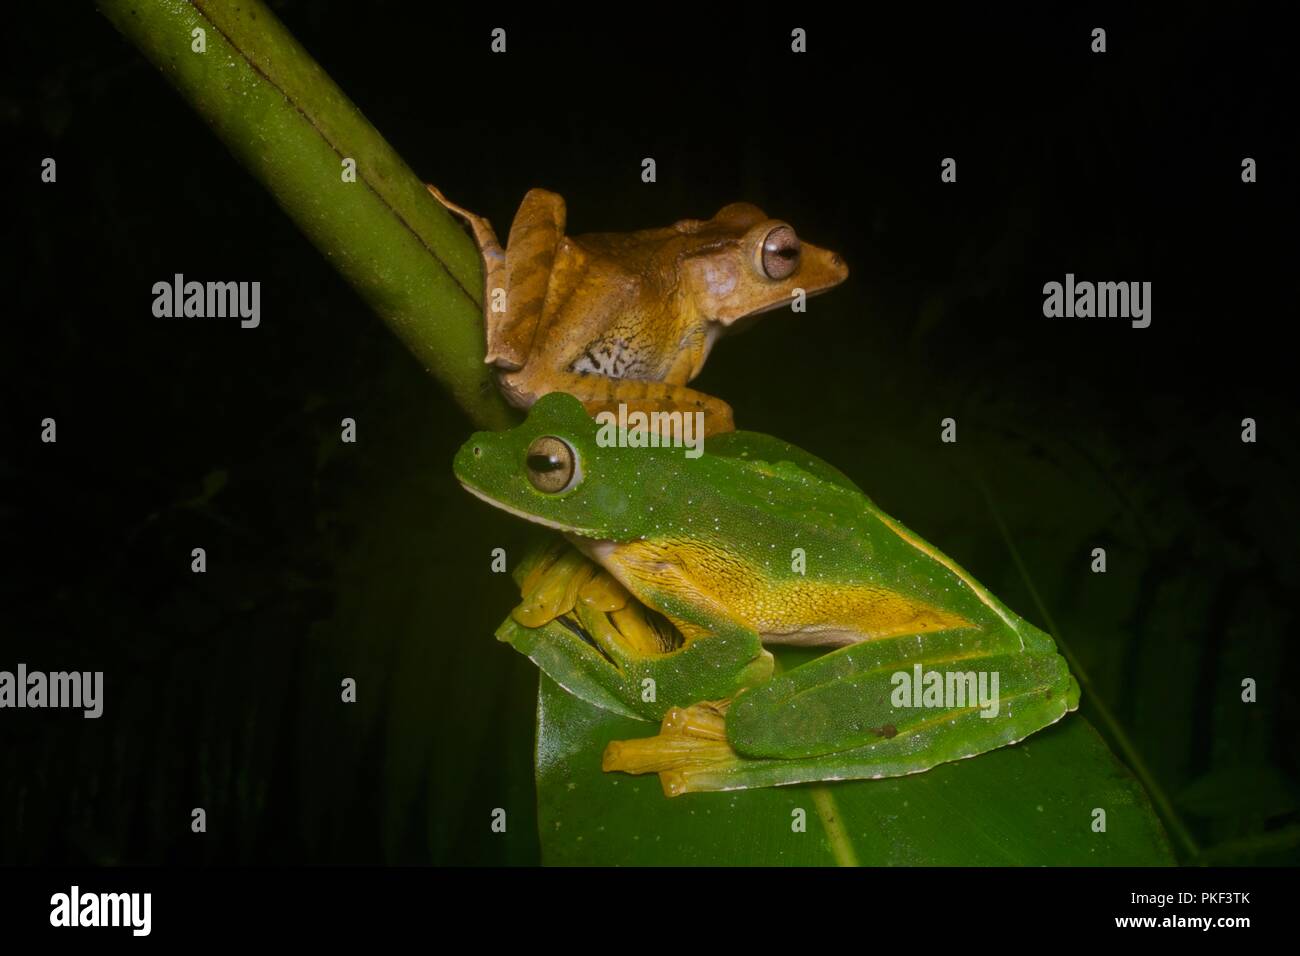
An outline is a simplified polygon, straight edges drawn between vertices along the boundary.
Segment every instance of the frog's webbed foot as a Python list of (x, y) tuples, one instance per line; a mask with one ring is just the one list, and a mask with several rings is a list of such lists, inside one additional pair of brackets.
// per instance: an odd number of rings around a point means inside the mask
[(560, 541), (529, 559), (520, 582), (522, 601), (511, 613), (515, 621), (525, 627), (538, 628), (558, 618), (587, 637), (620, 670), (629, 662), (668, 653), (681, 645), (682, 635), (659, 615), (654, 614), (633, 598), (621, 584), (605, 571), (566, 543)]
[(426, 183), (426, 188), (435, 199), (449, 211), (466, 222), (470, 229), (489, 270), (493, 261), (504, 261), (504, 253), (489, 221), (449, 201), (436, 186)]
[(657, 773), (666, 796), (677, 796), (693, 790), (714, 788), (693, 785), (693, 776), (700, 774), (712, 777), (719, 771), (739, 764), (741, 760), (726, 739), (725, 716), (730, 700), (701, 703), (683, 708), (673, 708), (664, 717), (659, 734), (655, 737), (609, 742), (602, 758), (602, 771), (634, 774)]
[(510, 614), (523, 627), (538, 628), (570, 612), (573, 608), (580, 590), (598, 569), (590, 561), (563, 541), (557, 541), (543, 551), (528, 558), (520, 580), (521, 602)]

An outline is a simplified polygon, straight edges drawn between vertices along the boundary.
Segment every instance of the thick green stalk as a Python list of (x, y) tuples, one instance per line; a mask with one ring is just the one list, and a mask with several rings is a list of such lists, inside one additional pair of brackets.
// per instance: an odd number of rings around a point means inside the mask
[[(503, 428), (513, 421), (512, 411), (501, 398), (483, 361), (482, 282), (479, 258), (472, 242), (368, 121), (259, 0), (98, 0), (99, 9), (174, 85), (244, 166), (261, 181), (302, 231), (481, 427)], [(202, 30), (203, 52), (195, 52), (195, 30)], [(349, 160), (355, 161), (355, 182), (345, 175)]]

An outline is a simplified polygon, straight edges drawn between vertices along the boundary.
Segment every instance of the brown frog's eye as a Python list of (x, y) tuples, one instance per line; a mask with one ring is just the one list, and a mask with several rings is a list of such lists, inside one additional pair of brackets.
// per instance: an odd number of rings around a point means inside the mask
[(795, 272), (800, 263), (801, 243), (793, 229), (787, 225), (779, 225), (771, 230), (764, 239), (761, 252), (761, 261), (764, 274), (774, 280), (785, 279)]
[(528, 477), (533, 486), (540, 491), (550, 494), (558, 493), (567, 490), (574, 485), (578, 474), (577, 457), (571, 446), (562, 439), (551, 436), (543, 436), (534, 440), (527, 450), (525, 463)]

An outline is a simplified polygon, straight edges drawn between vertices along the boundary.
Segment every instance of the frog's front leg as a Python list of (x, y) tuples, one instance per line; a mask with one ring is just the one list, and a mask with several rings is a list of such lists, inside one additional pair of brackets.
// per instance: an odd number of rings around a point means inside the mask
[(533, 548), (513, 571), (521, 592), (521, 600), (496, 635), (516, 647), (566, 690), (597, 706), (629, 716), (658, 721), (672, 707), (703, 698), (724, 697), (770, 677), (773, 659), (753, 632), (741, 629), (705, 632), (682, 620), (675, 625), (637, 600), (617, 580), (562, 539), (552, 538), (543, 546)]
[(656, 738), (611, 742), (602, 761), (605, 771), (658, 772), (667, 795), (833, 780), (890, 777), (913, 773), (1015, 742), (1052, 723), (1077, 707), (1079, 690), (1062, 657), (1032, 641), (1029, 650), (1020, 650), (1020, 636), (1009, 629), (964, 628), (863, 642), (832, 652), (741, 693), (733, 701), (705, 704), (668, 713)]
[(657, 620), (612, 576), (563, 540), (557, 538), (529, 552), (515, 571), (522, 598), (511, 614), (512, 620), (529, 629), (540, 628), (554, 620), (566, 617), (581, 629), (610, 661), (620, 668), (644, 658), (670, 653), (680, 645), (680, 637), (665, 620)]

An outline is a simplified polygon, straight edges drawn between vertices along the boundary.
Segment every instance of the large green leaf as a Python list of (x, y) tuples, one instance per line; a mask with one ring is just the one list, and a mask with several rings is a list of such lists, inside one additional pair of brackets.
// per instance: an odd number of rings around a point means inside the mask
[[(539, 693), (537, 767), (540, 838), (544, 862), (553, 865), (834, 865), (1164, 865), (1174, 862), (1167, 838), (1143, 790), (1084, 719), (1076, 713), (1019, 744), (903, 778), (665, 797), (657, 777), (602, 773), (599, 759), (608, 740), (651, 735), (654, 725), (597, 708), (570, 695), (543, 674)], [(1105, 812), (1105, 832), (1094, 830), (1097, 809)], [(795, 832), (799, 817), (806, 819), (804, 832)]]

